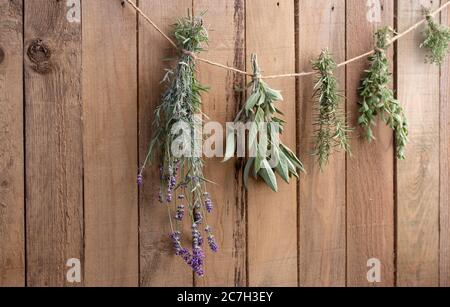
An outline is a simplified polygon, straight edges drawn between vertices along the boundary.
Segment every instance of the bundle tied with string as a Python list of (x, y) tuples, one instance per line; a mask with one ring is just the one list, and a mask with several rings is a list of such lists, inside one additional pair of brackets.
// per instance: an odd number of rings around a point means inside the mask
[(374, 54), (369, 59), (370, 67), (366, 72), (367, 76), (363, 79), (360, 91), (360, 110), (359, 124), (364, 130), (366, 138), (370, 143), (376, 139), (372, 129), (377, 123), (377, 118), (380, 116), (383, 121), (395, 132), (397, 158), (401, 160), (405, 159), (405, 151), (408, 140), (408, 127), (406, 115), (402, 107), (396, 98), (392, 89), (392, 74), (390, 70), (389, 60), (386, 51), (391, 37), (394, 33), (393, 29), (388, 26), (377, 31), (374, 36), (376, 48)]
[[(202, 129), (201, 110), (201, 93), (208, 90), (199, 83), (196, 77), (196, 55), (203, 50), (203, 45), (208, 42), (208, 35), (201, 18), (188, 17), (179, 19), (174, 26), (174, 36), (177, 42), (177, 47), (181, 52), (175, 68), (167, 71), (163, 81), (167, 82), (167, 87), (162, 97), (162, 102), (155, 110), (154, 132), (146, 159), (139, 173), (138, 182), (142, 187), (144, 183), (144, 173), (148, 163), (153, 162), (155, 153), (159, 155), (160, 161), (160, 191), (158, 197), (161, 204), (167, 207), (171, 231), (170, 238), (174, 246), (176, 255), (180, 256), (193, 270), (199, 276), (203, 276), (205, 255), (203, 248), (205, 244), (203, 237), (207, 237), (207, 243), (213, 252), (218, 252), (218, 247), (211, 228), (207, 221), (207, 217), (213, 210), (212, 199), (205, 186), (210, 182), (203, 176), (203, 168), (204, 164), (200, 156), (196, 153), (197, 143), (203, 141), (196, 139), (197, 129)], [(182, 245), (183, 221), (187, 221), (192, 233), (192, 252)]]
[[(288, 184), (292, 177), (299, 178), (299, 173), (304, 171), (303, 164), (293, 151), (287, 146), (281, 142), (280, 136), (284, 131), (286, 122), (280, 117), (284, 115), (276, 105), (283, 102), (283, 98), (280, 91), (270, 88), (268, 84), (261, 79), (261, 71), (257, 61), (257, 57), (254, 53), (252, 56), (253, 78), (247, 88), (251, 89), (246, 103), (235, 118), (234, 127), (242, 127), (249, 128), (248, 139), (248, 151), (250, 154), (244, 170), (244, 183), (247, 188), (250, 175), (256, 179), (261, 178), (273, 191), (278, 192), (277, 173)], [(236, 149), (235, 131), (229, 131), (227, 137), (227, 147), (225, 157), (225, 161), (234, 157)]]

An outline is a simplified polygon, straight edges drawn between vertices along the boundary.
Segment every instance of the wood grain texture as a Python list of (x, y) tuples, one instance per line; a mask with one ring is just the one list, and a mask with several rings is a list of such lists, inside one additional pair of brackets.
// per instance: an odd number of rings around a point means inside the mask
[[(248, 196), (248, 276), (249, 286), (298, 286), (297, 267), (298, 263), (297, 254), (297, 209), (296, 198), (297, 188), (294, 180), (289, 186), (278, 177), (279, 193), (274, 193), (261, 180), (257, 183), (253, 182), (249, 185)], [(279, 1), (273, 0), (246, 0), (247, 54), (257, 53), (263, 74), (274, 74), (295, 71), (295, 34), (294, 27), (295, 23), (294, 0)], [(280, 104), (280, 108), (286, 114), (285, 119), (288, 123), (282, 140), (291, 148), (296, 148), (296, 136), (294, 123), (296, 122), (295, 105), (295, 79), (279, 79), (269, 81), (270, 87), (282, 90), (285, 101)], [(246, 67), (251, 67), (249, 62)]]
[(138, 206), (138, 194), (136, 182), (137, 164), (137, 78), (136, 15), (128, 6), (122, 7), (120, 1), (99, 0), (95, 1), (83, 1), (83, 85), (84, 119), (85, 203), (85, 277), (87, 286), (137, 286), (139, 282)]
[[(441, 173), (440, 196), (440, 268), (440, 287), (450, 287), (450, 109), (449, 105), (450, 101), (450, 61), (447, 57), (447, 60), (441, 69), (441, 91), (440, 89), (441, 108), (440, 112), (441, 116), (441, 132), (440, 143), (441, 149), (440, 153)], [(450, 10), (442, 12), (442, 23), (450, 27)]]
[[(242, 183), (241, 162), (222, 163), (223, 157), (207, 160), (205, 171), (205, 176), (211, 181), (220, 183), (220, 185), (209, 185), (210, 191), (215, 203), (215, 210), (212, 216), (208, 216), (208, 221), (214, 229), (215, 235), (220, 247), (220, 252), (215, 254), (207, 252), (206, 270), (207, 274), (205, 278), (197, 279), (196, 285), (203, 286), (246, 286), (246, 223), (245, 190)], [(196, 14), (206, 11), (205, 24), (209, 31), (210, 39), (208, 50), (203, 56), (241, 69), (245, 69), (245, 0), (216, 0), (212, 6), (209, 0), (194, 0), (194, 9)], [(234, 74), (227, 71), (206, 65), (200, 65), (199, 70), (201, 82), (210, 87), (210, 92), (203, 97), (203, 112), (214, 121), (223, 124), (227, 122), (233, 122), (243, 102), (243, 93), (236, 92), (236, 88), (245, 88), (245, 78), (241, 75)]]
[[(144, 175), (146, 181), (140, 192), (140, 211), (141, 275), (140, 286), (193, 286), (193, 273), (183, 262), (180, 258), (175, 256), (172, 244), (169, 239), (170, 227), (166, 208), (159, 203), (158, 196), (160, 187), (159, 164), (149, 165)], [(140, 20), (139, 27), (139, 134), (140, 162), (143, 163), (147, 154), (150, 140), (152, 136), (152, 126), (154, 111), (159, 104), (164, 87), (160, 83), (165, 73), (164, 69), (169, 68), (171, 64), (162, 60), (174, 56), (173, 47), (143, 20)], [(175, 23), (178, 18), (187, 14), (192, 9), (192, 0), (139, 0), (139, 7), (168, 34), (171, 30), (171, 25)]]
[[(409, 119), (410, 141), (407, 151), (407, 161), (398, 162), (397, 184), (398, 188), (398, 254), (397, 265), (399, 286), (437, 286), (439, 282), (439, 156), (439, 104), (439, 90), (440, 86), (439, 67), (424, 63), (425, 52), (417, 48), (423, 40), (422, 28), (412, 34), (403, 38), (398, 44), (398, 96), (401, 103), (405, 106), (407, 115)], [(400, 33), (422, 18), (422, 5), (426, 4), (434, 9), (439, 7), (439, 1), (414, 1), (398, 1), (398, 25)]]
[(22, 0), (11, 1), (7, 0), (0, 0), (0, 140), (0, 253), (0, 287), (25, 286), (25, 261), (24, 252), (25, 248), (24, 237), (24, 175), (23, 122), (23, 21)]
[[(345, 286), (346, 251), (345, 228), (346, 201), (345, 188), (345, 154), (341, 153), (334, 154), (325, 172), (321, 173), (315, 156), (311, 155), (314, 151), (314, 120), (316, 115), (313, 96), (313, 85), (316, 77), (307, 77), (300, 80), (299, 94), (300, 102), (298, 118), (300, 127), (299, 137), (301, 157), (308, 173), (301, 178), (299, 202), (300, 212), (300, 228), (299, 232), (300, 248), (300, 256), (299, 273), (301, 286)], [(317, 58), (323, 49), (328, 47), (336, 61), (341, 63), (345, 58), (345, 0), (319, 0), (317, 1), (300, 1), (299, 24), (299, 71), (311, 71), (311, 60)], [(341, 89), (345, 90), (345, 71), (340, 69), (337, 73)]]
[[(353, 157), (348, 159), (347, 172), (347, 285), (352, 287), (361, 286), (393, 286), (395, 273), (394, 260), (394, 142), (392, 130), (380, 120), (374, 131), (377, 141), (370, 144), (366, 140), (363, 129), (356, 128), (351, 142)], [(367, 6), (366, 1), (356, 0), (348, 0), (347, 5), (347, 59), (352, 58), (374, 48), (374, 42), (373, 35), (378, 28), (385, 26), (393, 26), (394, 0), (384, 0), (380, 2), (382, 8), (380, 22), (370, 22), (367, 16), (368, 11), (375, 8)], [(368, 68), (368, 60), (362, 60), (347, 66), (347, 107), (349, 119), (349, 124), (353, 127), (358, 127), (359, 110), (360, 106), (359, 91), (360, 81), (365, 75), (364, 71)], [(381, 283), (374, 284), (368, 283), (367, 276), (368, 269), (367, 262), (374, 257), (382, 262)], [(393, 60), (391, 48), (389, 55)]]
[(81, 23), (68, 23), (66, 18), (67, 10), (66, 3), (47, 0), (25, 1), (25, 39), (26, 57), (25, 61), (26, 133), (26, 204), (27, 264), (28, 286), (69, 286), (66, 280), (66, 261), (71, 258), (83, 259), (83, 158), (81, 82)]

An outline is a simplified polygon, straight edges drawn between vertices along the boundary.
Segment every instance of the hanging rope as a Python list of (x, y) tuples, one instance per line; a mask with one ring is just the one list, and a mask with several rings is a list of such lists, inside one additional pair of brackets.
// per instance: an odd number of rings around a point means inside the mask
[[(123, 6), (126, 2), (140, 15), (177, 50), (186, 54), (188, 51), (180, 49), (176, 43), (166, 34), (131, 0), (121, 0)], [(206, 59), (199, 57), (195, 54), (189, 53), (195, 60), (214, 66), (238, 73), (243, 75), (252, 76), (253, 78), (253, 73), (251, 73), (232, 67)], [(271, 79), (286, 78), (310, 76), (315, 74), (314, 70), (309, 72), (306, 72), (283, 74), (260, 76), (261, 79)], [(415, 30), (427, 21), (426, 17), (403, 32), (394, 37), (389, 41), (388, 46), (389, 46), (408, 34)], [(368, 52), (338, 64), (338, 68), (344, 67), (352, 63), (361, 60), (375, 53), (375, 49)], [(450, 0), (434, 11), (427, 15), (430, 16), (434, 16), (440, 13), (450, 5)]]

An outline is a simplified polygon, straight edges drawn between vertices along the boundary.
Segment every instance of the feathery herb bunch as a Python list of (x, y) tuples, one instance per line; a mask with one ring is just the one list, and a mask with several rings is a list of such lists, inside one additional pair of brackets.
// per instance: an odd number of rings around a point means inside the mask
[[(251, 171), (255, 179), (261, 177), (273, 191), (278, 192), (278, 186), (276, 172), (288, 184), (291, 177), (299, 178), (299, 171), (304, 172), (304, 166), (294, 152), (281, 142), (279, 135), (283, 133), (286, 122), (278, 116), (284, 114), (276, 107), (276, 103), (283, 101), (283, 97), (279, 91), (270, 88), (260, 77), (260, 68), (259, 68), (256, 55), (252, 55), (252, 61), (254, 77), (248, 86), (251, 90), (250, 95), (245, 105), (238, 114), (235, 120), (235, 127), (239, 123), (249, 129), (248, 140), (248, 146), (251, 156), (247, 161), (244, 173), (244, 182), (247, 187)], [(227, 148), (225, 156), (225, 162), (234, 156), (236, 149), (236, 145), (234, 135), (234, 131), (228, 133), (227, 142)]]
[[(209, 181), (203, 176), (203, 160), (193, 152), (198, 145), (196, 137), (196, 129), (201, 129), (202, 121), (199, 116), (201, 112), (201, 94), (207, 90), (196, 78), (196, 64), (194, 55), (202, 51), (204, 46), (208, 41), (208, 34), (203, 25), (202, 18), (188, 17), (179, 20), (174, 26), (174, 36), (182, 52), (175, 68), (167, 71), (163, 81), (167, 82), (167, 88), (162, 97), (162, 102), (155, 110), (154, 134), (150, 144), (148, 155), (138, 175), (138, 182), (141, 187), (144, 182), (143, 173), (148, 163), (157, 152), (160, 159), (160, 184), (159, 201), (166, 206), (169, 213), (171, 232), (170, 237), (173, 243), (176, 255), (180, 256), (199, 276), (204, 276), (204, 262), (203, 239), (201, 225), (203, 225), (211, 249), (215, 252), (219, 249), (212, 233), (212, 228), (207, 224), (206, 217), (212, 210), (212, 200), (206, 189), (206, 185)], [(192, 230), (192, 253), (182, 246), (182, 224), (184, 219), (188, 219)], [(181, 154), (174, 154), (173, 148), (179, 149)]]
[(425, 48), (429, 50), (429, 53), (426, 57), (426, 62), (435, 64), (440, 65), (444, 62), (445, 58), (449, 53), (450, 35), (450, 28), (438, 24), (430, 13), (431, 12), (427, 11), (427, 27), (424, 34), (425, 38), (424, 42), (420, 46), (420, 48)]
[(396, 146), (396, 154), (398, 159), (405, 160), (405, 151), (408, 140), (408, 130), (407, 119), (403, 109), (399, 102), (395, 97), (394, 92), (391, 87), (392, 77), (390, 70), (389, 61), (386, 52), (391, 38), (394, 33), (393, 29), (389, 27), (383, 27), (375, 33), (375, 38), (376, 44), (375, 53), (369, 58), (370, 68), (366, 71), (367, 75), (363, 81), (360, 90), (361, 105), (359, 123), (365, 130), (365, 136), (370, 143), (376, 139), (373, 133), (372, 127), (376, 125), (376, 118), (380, 115), (383, 121), (395, 132)]
[(348, 135), (352, 130), (347, 126), (345, 113), (341, 105), (342, 96), (338, 91), (338, 82), (335, 76), (334, 72), (337, 67), (336, 63), (332, 57), (328, 50), (323, 50), (319, 58), (311, 63), (318, 76), (314, 89), (314, 96), (317, 102), (317, 117), (315, 121), (316, 131), (315, 154), (318, 158), (318, 160), (321, 170), (324, 170), (334, 150), (339, 149), (351, 154), (350, 144)]

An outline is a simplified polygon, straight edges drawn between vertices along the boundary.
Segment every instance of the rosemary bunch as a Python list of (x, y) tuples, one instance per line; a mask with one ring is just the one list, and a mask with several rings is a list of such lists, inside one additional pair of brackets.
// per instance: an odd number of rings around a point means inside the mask
[(432, 15), (427, 12), (427, 27), (425, 31), (425, 38), (424, 42), (420, 46), (420, 48), (425, 48), (429, 50), (429, 53), (426, 57), (426, 62), (441, 65), (445, 59), (449, 52), (450, 36), (450, 28), (437, 24)]
[(391, 89), (392, 75), (389, 70), (389, 62), (386, 53), (390, 40), (394, 32), (392, 28), (386, 27), (379, 30), (375, 33), (376, 46), (375, 53), (369, 58), (370, 64), (370, 68), (366, 71), (367, 75), (363, 81), (360, 90), (361, 103), (359, 123), (365, 130), (366, 136), (369, 142), (375, 140), (372, 127), (376, 125), (376, 119), (379, 114), (382, 119), (389, 127), (395, 131), (396, 147), (397, 158), (401, 160), (405, 159), (405, 150), (408, 140), (408, 129), (407, 120), (403, 109), (399, 102), (395, 98), (393, 90)]
[[(200, 156), (195, 151), (200, 140), (196, 139), (196, 129), (201, 129), (202, 121), (199, 116), (201, 112), (201, 93), (208, 90), (199, 83), (196, 77), (196, 71), (195, 54), (203, 50), (202, 45), (208, 42), (208, 35), (201, 18), (187, 17), (179, 20), (174, 26), (174, 36), (182, 53), (175, 68), (168, 71), (164, 79), (168, 84), (160, 105), (155, 110), (154, 135), (151, 141), (148, 155), (140, 171), (138, 178), (139, 185), (143, 185), (143, 173), (147, 164), (157, 151), (160, 157), (160, 186), (159, 201), (168, 207), (171, 230), (171, 238), (177, 255), (182, 257), (185, 262), (200, 276), (204, 275), (203, 263), (205, 257), (203, 249), (203, 239), (201, 225), (204, 224), (209, 246), (215, 253), (218, 249), (211, 228), (206, 221), (206, 215), (212, 211), (213, 207), (212, 200), (206, 190), (207, 179), (203, 176), (203, 162)], [(182, 224), (186, 214), (192, 229), (192, 253), (182, 246)]]
[[(260, 78), (260, 70), (257, 61), (257, 56), (252, 54), (252, 61), (254, 77), (252, 81), (247, 87), (252, 89), (250, 95), (245, 105), (238, 114), (235, 120), (235, 127), (239, 122), (249, 129), (248, 138), (248, 145), (251, 157), (247, 160), (244, 172), (244, 182), (247, 187), (251, 171), (255, 179), (261, 177), (273, 191), (278, 192), (278, 186), (276, 172), (288, 184), (291, 177), (299, 178), (298, 170), (304, 172), (304, 168), (302, 163), (293, 151), (280, 141), (280, 134), (283, 133), (286, 122), (278, 116), (283, 114), (276, 106), (276, 102), (283, 101), (283, 97), (279, 91), (272, 89)], [(234, 156), (236, 147), (234, 139), (234, 131), (228, 136), (225, 161), (230, 159)]]
[(330, 156), (336, 148), (343, 150), (349, 154), (351, 151), (348, 134), (351, 130), (346, 123), (346, 118), (345, 114), (342, 110), (341, 103), (342, 97), (338, 92), (338, 83), (336, 78), (334, 72), (337, 67), (336, 63), (333, 59), (328, 50), (323, 50), (319, 58), (312, 63), (314, 70), (317, 72), (318, 78), (314, 88), (314, 96), (317, 101), (317, 117), (315, 121), (316, 131), (315, 154), (318, 158), (320, 167), (323, 171), (329, 161)]

